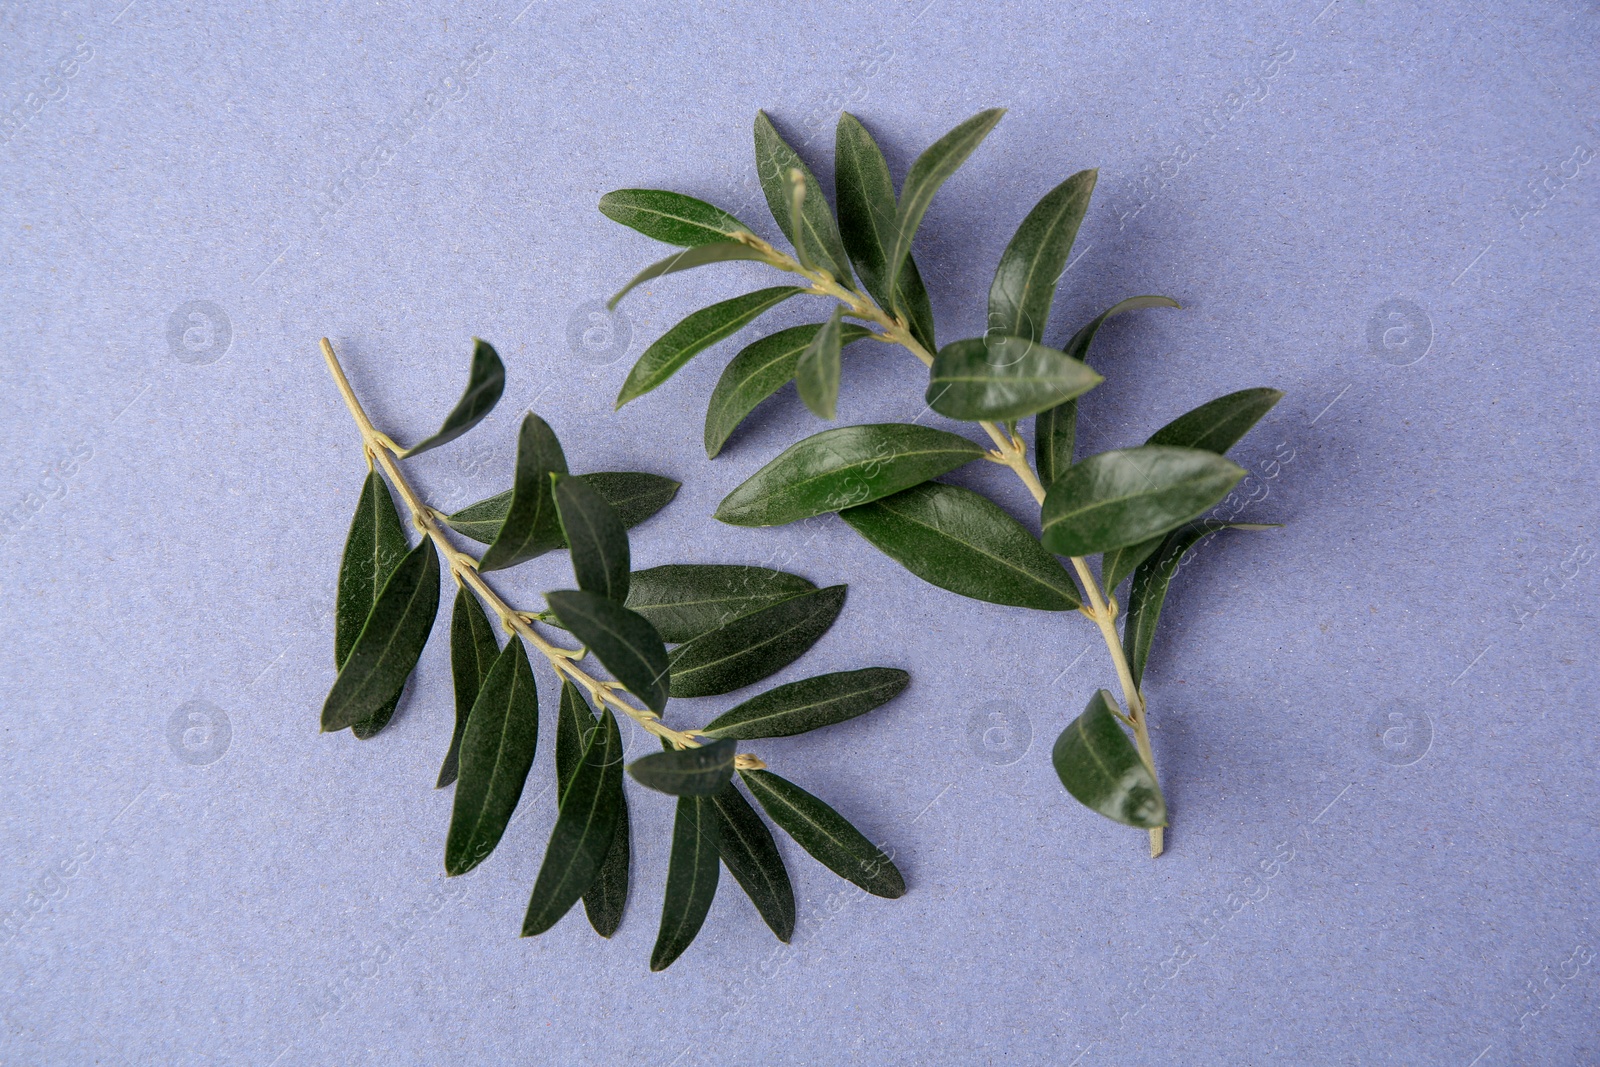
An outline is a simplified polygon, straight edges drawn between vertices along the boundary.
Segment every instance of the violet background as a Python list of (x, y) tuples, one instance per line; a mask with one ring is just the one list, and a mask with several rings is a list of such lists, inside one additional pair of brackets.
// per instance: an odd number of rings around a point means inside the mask
[[(1193, 3), (522, 4), (179, 4), (121, 0), (0, 7), (0, 269), (0, 620), (0, 1064), (876, 1063), (1572, 1065), (1598, 1060), (1595, 511), (1597, 33), (1595, 4)], [(787, 389), (708, 464), (699, 445), (705, 397), (737, 346), (818, 310), (788, 305), (615, 415), (615, 390), (646, 343), (693, 308), (767, 281), (746, 264), (665, 279), (628, 298), (624, 320), (590, 319), (594, 304), (663, 250), (594, 210), (607, 189), (652, 185), (710, 198), (772, 236), (751, 163), (750, 120), (764, 106), (831, 188), (832, 124), (843, 106), (874, 130), (899, 181), (918, 150), (988, 105), (1012, 110), (936, 200), (916, 245), (945, 340), (979, 333), (995, 259), (1030, 205), (1070, 172), (1097, 165), (1101, 180), (1047, 340), (1132, 293), (1170, 293), (1187, 309), (1127, 315), (1104, 330), (1094, 358), (1110, 379), (1084, 403), (1082, 438), (1093, 450), (1130, 444), (1203, 399), (1261, 384), (1289, 395), (1234, 453), (1254, 471), (1248, 515), (1286, 529), (1214, 539), (1180, 576), (1146, 680), (1173, 820), (1168, 855), (1151, 863), (1139, 835), (1071, 803), (1048, 765), (1050, 742), (1113, 672), (1085, 620), (981, 605), (917, 582), (834, 519), (750, 532), (711, 521), (714, 503), (783, 446), (819, 427)], [(548, 671), (545, 741), (518, 819), (489, 863), (446, 883), (439, 864), (451, 796), (432, 787), (451, 717), (444, 612), (399, 717), (372, 742), (316, 733), (331, 668), (333, 576), (363, 472), (356, 435), (315, 347), (328, 334), (378, 424), (403, 441), (428, 433), (459, 394), (474, 334), (495, 342), (510, 368), (502, 407), (470, 437), (409, 464), (434, 503), (456, 507), (508, 485), (518, 419), (534, 407), (558, 429), (575, 469), (653, 469), (685, 481), (677, 502), (634, 535), (635, 562), (766, 562), (853, 590), (841, 621), (784, 679), (874, 663), (907, 667), (913, 687), (873, 715), (819, 734), (749, 746), (892, 847), (911, 889), (899, 902), (864, 897), (783, 841), (802, 915), (794, 945), (779, 947), (729, 877), (696, 944), (665, 974), (647, 972), (664, 878), (670, 801), (633, 789), (635, 882), (623, 929), (603, 943), (576, 914), (536, 941), (515, 936), (553, 815)], [(923, 374), (909, 357), (847, 349), (841, 422), (918, 417)], [(564, 557), (546, 557), (497, 580), (521, 604), (569, 583)], [(1022, 490), (987, 465), (957, 475), (1026, 514)], [(699, 725), (730, 699), (675, 703), (670, 721)]]

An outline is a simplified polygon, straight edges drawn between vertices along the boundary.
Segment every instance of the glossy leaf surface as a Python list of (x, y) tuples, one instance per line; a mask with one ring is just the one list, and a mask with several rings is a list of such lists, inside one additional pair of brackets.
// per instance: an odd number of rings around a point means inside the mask
[(676, 796), (710, 796), (721, 790), (731, 779), (736, 753), (736, 742), (730, 739), (714, 741), (697, 748), (673, 749), (645, 756), (628, 765), (628, 774), (645, 787)]
[(718, 507), (715, 517), (728, 524), (743, 526), (779, 525), (865, 503), (900, 491), (983, 457), (986, 450), (967, 438), (936, 429), (909, 424), (868, 424), (827, 430), (795, 443), (729, 494)]
[[(335, 613), (335, 667), (341, 669), (362, 629), (385, 582), (408, 550), (404, 526), (382, 475), (374, 468), (366, 478), (350, 528), (340, 568)], [(392, 718), (400, 698), (398, 690), (393, 699), (350, 726), (357, 739), (367, 739), (379, 732)]]
[(892, 899), (904, 895), (905, 887), (903, 877), (890, 858), (874, 845), (847, 820), (827, 804), (798, 786), (769, 771), (744, 770), (739, 775), (770, 818), (816, 859), (835, 873), (874, 895)]
[(1147, 444), (1195, 448), (1223, 455), (1246, 434), (1284, 395), (1281, 391), (1269, 388), (1252, 388), (1232, 393), (1203, 404), (1163, 427), (1149, 438)]
[(989, 602), (1050, 611), (1075, 610), (1081, 603), (1075, 583), (1063, 566), (1028, 530), (986, 497), (964, 488), (929, 481), (889, 497), (841, 512), (839, 516), (872, 544), (924, 580), (961, 595)]
[(698, 353), (733, 334), (770, 309), (805, 290), (792, 286), (779, 286), (759, 290), (723, 301), (690, 314), (650, 345), (630, 371), (615, 404), (619, 407), (661, 385)]
[(526, 415), (520, 430), (512, 499), (495, 537), (481, 558), (478, 569), (485, 572), (516, 565), (563, 546), (565, 542), (555, 504), (551, 475), (568, 473), (563, 451), (553, 430), (542, 418), (530, 412)]
[(756, 907), (763, 920), (781, 941), (787, 943), (793, 935), (796, 913), (793, 889), (784, 863), (770, 831), (731, 780), (711, 798), (718, 820), (718, 851), (722, 861)]
[[(596, 472), (574, 476), (588, 483), (616, 510), (625, 527), (631, 528), (651, 517), (673, 499), (681, 483), (663, 476), (644, 472)], [(511, 502), (514, 490), (508, 490), (468, 506), (446, 517), (445, 524), (468, 537), (485, 544), (492, 543), (502, 524)]]
[(897, 696), (909, 683), (908, 672), (892, 668), (875, 667), (827, 674), (782, 685), (740, 704), (712, 720), (701, 732), (712, 737), (744, 740), (797, 735), (855, 718), (878, 707)]
[(505, 379), (505, 367), (493, 347), (483, 340), (475, 338), (468, 384), (461, 398), (447, 416), (438, 432), (404, 453), (408, 457), (417, 455), (454, 440), (469, 431), (491, 412), (503, 394)]
[(536, 682), (521, 640), (514, 636), (498, 655), (472, 709), (460, 749), (460, 773), (455, 790), (450, 825), (445, 848), (445, 871), (452, 876), (470, 871), (488, 857), (498, 843), (518, 804), (537, 749), (538, 715)]
[(627, 606), (650, 621), (666, 642), (685, 643), (738, 617), (815, 589), (814, 584), (797, 575), (764, 567), (708, 564), (669, 564), (633, 573)]
[(1074, 457), (1077, 404), (1075, 399), (1037, 413), (1034, 425), (1035, 439), (1034, 443), (1036, 472), (1046, 490), (1061, 473), (1071, 466)]
[(1055, 292), (1096, 183), (1097, 171), (1085, 170), (1073, 175), (1045, 195), (1028, 214), (1003, 253), (989, 292), (987, 333), (1014, 336), (1042, 342)]
[(1085, 711), (1059, 735), (1051, 755), (1057, 774), (1070, 794), (1087, 807), (1120, 823), (1148, 830), (1166, 825), (1166, 808), (1158, 785), (1115, 715), (1116, 702), (1113, 696), (1102, 688), (1091, 698)]
[(571, 632), (590, 650), (621, 684), (658, 714), (664, 710), (668, 697), (668, 660), (660, 635), (648, 620), (608, 598), (584, 591), (547, 592), (546, 600), (562, 626)]
[(1052, 483), (1042, 507), (1043, 545), (1059, 555), (1084, 556), (1136, 544), (1202, 515), (1223, 498), (1244, 475), (1244, 470), (1225, 458), (1202, 450), (1149, 445), (1101, 453), (1074, 465)]
[(623, 189), (604, 194), (599, 203), (599, 210), (609, 218), (664, 243), (690, 247), (725, 241), (734, 234), (751, 232), (748, 227), (728, 213), (704, 201), (669, 191), (641, 189)]
[[(756, 341), (742, 349), (728, 364), (713, 390), (708, 406), (704, 434), (704, 443), (708, 458), (714, 458), (740, 423), (762, 402), (794, 378), (801, 357), (824, 324), (806, 324), (783, 330)], [(840, 347), (872, 334), (865, 328), (855, 324), (841, 324)]]
[(651, 971), (664, 970), (685, 951), (699, 931), (714, 899), (720, 870), (718, 847), (718, 819), (715, 804), (707, 797), (687, 796), (678, 798), (661, 923), (651, 958)]
[(732, 620), (675, 648), (669, 657), (671, 694), (676, 697), (712, 696), (730, 692), (774, 674), (799, 658), (826, 632), (841, 611), (846, 597), (846, 587), (838, 584), (795, 596)]
[(995, 420), (1018, 419), (1060, 404), (1091, 389), (1104, 379), (1087, 365), (1059, 351), (1023, 338), (990, 334), (987, 338), (973, 338), (947, 344), (935, 357), (925, 398), (931, 409), (952, 418), (967, 420)]
[(475, 594), (464, 586), (457, 590), (451, 620), (451, 663), (456, 715), (454, 731), (435, 786), (441, 788), (454, 782), (458, 775), (459, 751), (471, 710), (500, 650), (492, 624)]
[(389, 575), (338, 675), (322, 709), (321, 724), (324, 732), (344, 729), (368, 719), (397, 700), (426, 643), (436, 615), (440, 592), (440, 561), (431, 539), (426, 538), (405, 555)]
[(557, 509), (565, 539), (569, 546), (574, 573), (580, 589), (620, 603), (626, 600), (629, 585), (631, 558), (627, 533), (618, 514), (597, 491), (580, 478), (556, 475), (554, 491)]
[(597, 728), (591, 729), (580, 760), (567, 783), (561, 788), (557, 817), (527, 908), (521, 936), (536, 936), (554, 926), (593, 883), (612, 844), (619, 812), (616, 800), (621, 795), (622, 739), (610, 708), (604, 708)]

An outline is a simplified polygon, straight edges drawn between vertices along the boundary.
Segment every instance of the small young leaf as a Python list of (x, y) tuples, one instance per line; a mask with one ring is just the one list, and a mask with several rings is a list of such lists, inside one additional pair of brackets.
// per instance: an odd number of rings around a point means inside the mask
[(500, 650), (492, 625), (476, 596), (465, 586), (458, 589), (453, 606), (451, 624), (451, 660), (456, 709), (456, 720), (451, 742), (438, 777), (436, 788), (442, 788), (457, 780), (459, 765), (459, 751), (471, 710)]
[(929, 427), (893, 423), (841, 427), (821, 432), (791, 446), (730, 493), (720, 504), (714, 516), (722, 522), (740, 526), (779, 525), (877, 500), (986, 456), (985, 450), (967, 438)]
[(1204, 521), (1184, 526), (1169, 533), (1162, 542), (1158, 553), (1138, 566), (1129, 595), (1124, 631), (1124, 640), (1134, 683), (1140, 683), (1168, 589), (1185, 553), (1211, 533), (1226, 529), (1254, 531), (1276, 528), (1279, 524), (1235, 523)]
[(733, 235), (751, 233), (750, 229), (733, 216), (710, 204), (692, 197), (662, 190), (624, 189), (604, 194), (599, 203), (599, 210), (609, 218), (665, 243), (686, 247), (693, 247), (726, 240)]
[(460, 770), (445, 849), (446, 875), (457, 876), (475, 868), (494, 850), (514, 812), (536, 753), (538, 729), (537, 685), (520, 638), (513, 636), (497, 657), (471, 711), (460, 751)]
[(913, 238), (934, 196), (940, 187), (961, 165), (1005, 113), (1002, 109), (989, 109), (968, 119), (930, 146), (913, 164), (907, 175), (898, 206), (892, 241), (889, 245), (886, 288), (893, 292), (896, 288), (903, 265), (910, 253)]
[(431, 539), (425, 537), (390, 573), (325, 702), (321, 719), (323, 732), (344, 729), (371, 717), (397, 698), (417, 662), (431, 630), (437, 610), (440, 592), (440, 570), (438, 556)]
[(835, 873), (874, 895), (891, 899), (903, 896), (905, 889), (903, 877), (891, 859), (875, 846), (850, 823), (824, 802), (792, 783), (766, 770), (740, 770), (740, 776), (770, 818), (816, 859)]
[(530, 898), (521, 936), (536, 936), (551, 928), (592, 885), (613, 842), (618, 810), (615, 800), (620, 794), (622, 767), (622, 739), (610, 708), (604, 708), (599, 726), (591, 729), (580, 762), (561, 791), (556, 822)]
[(1073, 462), (1077, 405), (1075, 399), (1038, 413), (1034, 423), (1035, 445), (1035, 463), (1039, 479), (1046, 490)]
[(781, 941), (787, 943), (793, 935), (796, 917), (793, 889), (780, 853), (766, 825), (730, 779), (711, 799), (718, 818), (718, 851), (723, 863), (753, 902), (763, 920)]
[(554, 500), (551, 473), (567, 474), (567, 465), (560, 444), (554, 432), (542, 418), (530, 412), (526, 415), (520, 431), (512, 499), (503, 522), (481, 559), (478, 569), (485, 572), (512, 566), (527, 561), (565, 544)]
[(1053, 483), (1042, 506), (1043, 545), (1061, 556), (1084, 556), (1138, 543), (1198, 517), (1220, 501), (1245, 474), (1244, 470), (1225, 458), (1201, 450), (1149, 445), (1101, 453), (1074, 465)]
[(700, 732), (712, 737), (744, 740), (797, 735), (854, 718), (880, 706), (899, 694), (909, 684), (909, 675), (903, 670), (875, 667), (851, 671), (832, 673), (782, 685), (738, 705), (714, 719)]
[(987, 498), (971, 490), (935, 482), (928, 482), (877, 501), (841, 511), (839, 516), (868, 541), (922, 579), (947, 590), (982, 601), (1050, 611), (1076, 610), (1081, 604), (1077, 587), (1062, 565), (1024, 527)]
[(619, 603), (625, 601), (628, 590), (631, 564), (628, 538), (624, 527), (616, 512), (597, 491), (580, 478), (555, 474), (554, 494), (564, 536), (570, 548), (574, 573), (580, 589), (608, 598)]
[(505, 369), (494, 348), (483, 340), (474, 338), (474, 349), (467, 387), (460, 399), (444, 421), (439, 431), (403, 454), (407, 457), (414, 456), (454, 440), (470, 430), (489, 414), (502, 396), (505, 382)]
[(694, 564), (669, 564), (633, 573), (626, 606), (651, 621), (665, 641), (683, 644), (736, 618), (791, 597), (815, 590), (814, 584), (797, 575), (761, 567), (734, 565)]
[(652, 971), (663, 970), (678, 958), (698, 933), (713, 901), (719, 877), (718, 824), (715, 804), (707, 797), (685, 796), (678, 799), (667, 878), (662, 918), (650, 965)]
[(1023, 338), (993, 334), (950, 343), (938, 352), (932, 365), (925, 399), (932, 409), (951, 418), (970, 420), (1016, 419), (1050, 408), (1087, 391), (1104, 380), (1085, 364), (1059, 351)]
[(674, 649), (669, 658), (671, 694), (677, 698), (719, 695), (750, 685), (786, 667), (800, 657), (826, 632), (843, 608), (847, 588), (839, 584), (799, 595), (739, 617)]
[[(758, 111), (754, 125), (755, 154), (759, 180), (775, 221), (797, 250), (803, 248), (816, 265), (829, 272), (836, 280), (848, 286), (853, 280), (838, 232), (819, 184), (807, 166), (778, 133), (764, 111)], [(793, 217), (792, 192), (789, 177), (791, 170), (800, 170), (806, 194), (802, 202), (798, 220)]]
[(1167, 825), (1165, 804), (1159, 786), (1119, 723), (1113, 710), (1116, 699), (1102, 688), (1091, 698), (1085, 711), (1061, 733), (1053, 748), (1052, 759), (1059, 777), (1070, 794), (1087, 807), (1120, 823), (1149, 830)]
[(842, 321), (843, 305), (837, 305), (828, 321), (818, 330), (797, 361), (795, 376), (799, 395), (808, 408), (821, 419), (832, 420), (835, 416), (841, 369), (840, 351), (842, 340)]
[[(586, 482), (616, 510), (625, 527), (631, 528), (651, 517), (673, 499), (681, 483), (663, 476), (641, 472), (596, 472), (574, 476)], [(491, 544), (502, 526), (515, 490), (507, 490), (468, 506), (446, 517), (444, 523), (460, 533), (483, 544)]]
[(627, 766), (628, 774), (642, 785), (660, 792), (678, 796), (712, 796), (730, 781), (736, 753), (736, 742), (730, 739), (715, 741), (698, 748), (673, 749), (645, 756)]
[[(620, 774), (605, 778), (604, 787), (611, 793), (607, 803), (615, 807), (617, 817), (612, 839), (598, 871), (583, 894), (586, 913), (592, 927), (603, 937), (611, 937), (620, 925), (628, 893), (631, 846), (627, 806)], [(569, 681), (564, 681), (558, 719), (555, 760), (559, 795), (564, 792), (582, 758), (591, 734), (600, 727), (583, 694)], [(622, 755), (620, 746), (614, 757), (620, 762)]]
[(1149, 438), (1147, 444), (1197, 448), (1223, 455), (1246, 434), (1284, 395), (1280, 390), (1266, 388), (1254, 388), (1232, 393), (1203, 404), (1163, 427)]
[(617, 408), (661, 385), (698, 353), (735, 333), (760, 315), (786, 300), (806, 291), (799, 287), (779, 286), (759, 290), (712, 305), (691, 314), (674, 326), (649, 346), (629, 373), (616, 402)]
[[(708, 458), (715, 458), (735, 429), (754, 408), (794, 378), (801, 356), (825, 324), (808, 324), (785, 329), (756, 341), (742, 349), (728, 364), (713, 391), (708, 405), (704, 437)], [(843, 324), (840, 333), (840, 347), (872, 335), (872, 331), (855, 324)]]
[(1057, 287), (1097, 179), (1097, 171), (1087, 170), (1075, 174), (1045, 195), (1026, 217), (1001, 257), (989, 294), (987, 332), (1041, 341)]
[(668, 660), (660, 634), (645, 618), (605, 597), (583, 591), (555, 591), (546, 594), (546, 600), (561, 624), (589, 648), (620, 683), (658, 714), (664, 710), (668, 697)]
[(647, 267), (636, 275), (607, 302), (608, 309), (614, 310), (624, 296), (639, 285), (662, 276), (712, 264), (734, 261), (756, 261), (772, 263), (771, 257), (747, 244), (735, 241), (720, 241), (694, 247), (667, 257)]

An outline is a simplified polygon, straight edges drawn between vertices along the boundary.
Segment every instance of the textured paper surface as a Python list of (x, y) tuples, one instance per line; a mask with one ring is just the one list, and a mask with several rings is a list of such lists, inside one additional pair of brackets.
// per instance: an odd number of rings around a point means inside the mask
[[(18, 4), (0, 16), (1, 459), (0, 1062), (313, 1065), (482, 1063), (781, 1064), (1578, 1064), (1597, 1059), (1596, 791), (1596, 109), (1595, 14), (1569, 5), (1310, 3), (1207, 5), (877, 3), (264, 5)], [(936, 200), (916, 245), (944, 340), (981, 332), (989, 274), (1018, 221), (1047, 188), (1085, 166), (1102, 172), (1047, 342), (1128, 294), (1170, 293), (1186, 310), (1137, 312), (1106, 327), (1095, 358), (1110, 380), (1082, 406), (1088, 448), (1129, 445), (1202, 399), (1267, 384), (1288, 396), (1234, 453), (1252, 471), (1247, 516), (1287, 528), (1215, 539), (1180, 576), (1146, 680), (1172, 818), (1169, 854), (1150, 862), (1141, 836), (1072, 804), (1049, 767), (1049, 744), (1112, 672), (1086, 621), (980, 605), (917, 582), (833, 519), (752, 532), (709, 519), (724, 493), (816, 423), (787, 389), (708, 463), (699, 444), (706, 395), (737, 346), (818, 311), (786, 305), (616, 415), (610, 402), (642, 347), (692, 308), (771, 281), (745, 263), (652, 282), (608, 321), (598, 303), (662, 249), (594, 210), (607, 189), (655, 185), (710, 198), (773, 237), (751, 164), (750, 120), (764, 106), (831, 188), (832, 123), (847, 107), (880, 137), (898, 180), (922, 146), (988, 105), (1012, 111)], [(316, 732), (332, 669), (332, 598), (341, 542), (364, 473), (356, 435), (315, 347), (331, 336), (377, 423), (404, 442), (432, 431), (461, 390), (474, 334), (497, 344), (510, 373), (505, 402), (476, 433), (409, 464), (432, 502), (455, 507), (508, 485), (520, 413), (535, 408), (558, 429), (575, 470), (650, 469), (685, 481), (677, 502), (634, 534), (634, 562), (765, 562), (852, 587), (845, 614), (816, 650), (780, 678), (881, 663), (911, 670), (912, 688), (886, 708), (825, 733), (749, 746), (893, 849), (911, 890), (898, 902), (866, 898), (783, 842), (800, 900), (795, 944), (779, 947), (729, 878), (697, 943), (665, 974), (649, 975), (671, 819), (668, 799), (634, 791), (635, 886), (622, 930), (601, 943), (576, 913), (536, 941), (515, 936), (550, 823), (554, 688), (544, 671), (545, 740), (521, 813), (490, 862), (458, 881), (440, 873), (450, 793), (431, 788), (452, 726), (444, 618), (394, 726), (370, 743)], [(846, 352), (841, 422), (909, 420), (921, 413), (922, 370), (904, 355), (860, 345)], [(496, 578), (521, 603), (570, 583), (562, 556)], [(1005, 471), (983, 464), (954, 478), (1028, 511)], [(698, 724), (732, 701), (674, 702), (678, 722)]]

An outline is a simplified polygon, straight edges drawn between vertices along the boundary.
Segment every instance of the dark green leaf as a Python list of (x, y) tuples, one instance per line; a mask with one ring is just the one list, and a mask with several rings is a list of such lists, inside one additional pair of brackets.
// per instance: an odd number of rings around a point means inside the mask
[(505, 369), (494, 348), (483, 340), (474, 338), (474, 349), (467, 387), (460, 399), (444, 421), (439, 431), (403, 454), (409, 458), (454, 440), (470, 430), (489, 414), (502, 396), (505, 382)]
[(648, 620), (608, 598), (582, 591), (555, 591), (546, 594), (547, 602), (562, 626), (570, 631), (590, 650), (621, 684), (658, 714), (664, 710), (668, 697), (668, 662), (662, 638)]
[(537, 750), (538, 712), (536, 682), (520, 638), (513, 636), (497, 657), (471, 711), (460, 751), (460, 769), (445, 850), (445, 870), (452, 877), (472, 870), (494, 850), (515, 810)]
[(631, 370), (617, 399), (617, 408), (662, 384), (699, 352), (735, 333), (757, 317), (788, 298), (804, 292), (801, 287), (779, 286), (760, 290), (724, 301), (692, 313), (651, 344)]
[(1200, 516), (1222, 499), (1245, 474), (1244, 470), (1225, 458), (1202, 450), (1150, 445), (1098, 454), (1072, 466), (1053, 483), (1042, 506), (1043, 544), (1058, 555), (1083, 556), (1139, 543)]
[(615, 800), (621, 795), (622, 739), (610, 708), (604, 708), (598, 728), (591, 728), (580, 762), (561, 791), (557, 818), (533, 889), (523, 925), (522, 936), (535, 936), (551, 928), (592, 885), (612, 844), (619, 811)]
[(574, 572), (579, 588), (621, 603), (627, 598), (631, 563), (628, 538), (620, 517), (598, 492), (582, 479), (556, 474), (554, 494), (563, 532), (570, 549)]
[(730, 493), (720, 504), (714, 517), (737, 526), (779, 525), (877, 500), (986, 456), (985, 450), (967, 438), (929, 427), (892, 423), (841, 427), (821, 432), (791, 446)]
[[(663, 476), (641, 472), (596, 472), (576, 476), (589, 484), (616, 510), (625, 527), (631, 528), (651, 517), (673, 499), (681, 483)], [(491, 543), (502, 525), (513, 495), (513, 490), (506, 491), (470, 505), (445, 518), (445, 523), (465, 536), (486, 544)]]
[(1101, 572), (1101, 584), (1107, 593), (1113, 591), (1142, 562), (1159, 547), (1165, 535), (1159, 533), (1147, 540), (1107, 551), (1102, 555)]
[(787, 943), (794, 932), (796, 913), (793, 889), (780, 853), (766, 825), (730, 780), (712, 799), (718, 819), (718, 850), (723, 862), (752, 901), (763, 919), (781, 941)]
[(627, 766), (628, 774), (642, 785), (670, 795), (685, 796), (711, 796), (729, 782), (733, 770), (737, 743), (732, 739), (714, 741), (701, 747), (669, 750), (645, 756)]
[(771, 819), (823, 865), (871, 894), (891, 899), (903, 896), (905, 889), (903, 877), (891, 859), (826, 803), (778, 775), (762, 770), (741, 770), (740, 776)]
[(930, 146), (913, 164), (907, 175), (898, 206), (892, 240), (889, 245), (886, 288), (893, 291), (897, 288), (898, 277), (909, 254), (914, 236), (934, 196), (940, 187), (962, 164), (1004, 114), (1003, 109), (989, 109), (968, 119)]
[(818, 676), (783, 685), (744, 702), (715, 718), (700, 732), (709, 736), (742, 740), (791, 736), (852, 719), (880, 706), (903, 691), (909, 682), (909, 675), (903, 670), (875, 667)]
[(339, 573), (335, 615), (334, 655), (336, 668), (342, 668), (370, 614), (378, 595), (391, 573), (408, 551), (405, 529), (383, 477), (375, 468), (367, 475), (349, 531)]
[(626, 294), (643, 283), (665, 275), (713, 264), (734, 261), (747, 261), (774, 262), (769, 255), (749, 245), (736, 241), (720, 241), (694, 247), (667, 257), (647, 267), (636, 275), (608, 301), (607, 308), (613, 310)]
[(937, 352), (933, 313), (929, 297), (913, 256), (908, 254), (897, 279), (894, 306), (906, 316), (910, 330), (914, 338), (930, 356)]
[(698, 933), (713, 901), (719, 877), (718, 823), (715, 805), (708, 797), (685, 796), (678, 799), (661, 924), (650, 963), (652, 972), (663, 970), (678, 958)]
[(542, 418), (530, 412), (525, 418), (520, 431), (513, 494), (503, 522), (481, 559), (478, 569), (485, 572), (512, 566), (564, 546), (565, 542), (554, 500), (551, 473), (567, 474), (567, 466), (560, 444), (554, 432)]
[(1269, 388), (1255, 388), (1235, 392), (1213, 400), (1185, 414), (1157, 431), (1148, 440), (1148, 444), (1196, 448), (1223, 454), (1243, 437), (1283, 396), (1281, 391)]
[(464, 586), (457, 591), (453, 606), (451, 624), (451, 660), (456, 710), (455, 726), (451, 742), (438, 777), (436, 788), (441, 788), (457, 780), (460, 747), (472, 708), (500, 650), (493, 627), (477, 597)]
[(692, 564), (669, 564), (633, 573), (626, 606), (651, 621), (666, 642), (685, 643), (735, 618), (816, 588), (814, 584), (799, 576), (767, 568), (736, 565)]
[[(612, 792), (608, 803), (614, 805), (617, 815), (612, 841), (596, 874), (583, 894), (586, 912), (592, 926), (601, 936), (609, 938), (620, 925), (628, 890), (631, 847), (628, 814), (621, 775), (605, 778), (605, 787)], [(556, 764), (558, 795), (564, 792), (582, 758), (590, 735), (600, 727), (582, 693), (569, 681), (563, 681), (556, 741)], [(619, 747), (614, 756), (620, 762), (623, 756)]]
[(324, 704), (321, 720), (323, 732), (347, 728), (369, 718), (397, 699), (427, 640), (437, 611), (440, 589), (440, 563), (431, 539), (425, 538), (391, 571)]
[(1072, 176), (1045, 195), (1024, 220), (1002, 256), (990, 289), (987, 333), (1015, 336), (1041, 342), (1055, 293), (1094, 187), (1098, 172), (1087, 169)]
[(800, 657), (826, 632), (843, 608), (847, 587), (836, 585), (801, 594), (737, 618), (674, 649), (669, 658), (671, 695), (679, 698), (718, 695), (752, 684), (782, 669)]
[(832, 420), (835, 416), (841, 369), (840, 352), (842, 341), (842, 321), (843, 305), (837, 305), (829, 319), (815, 334), (797, 361), (795, 376), (799, 395), (808, 408), (820, 418)]
[(1039, 412), (1034, 423), (1036, 469), (1041, 482), (1046, 489), (1073, 463), (1077, 400), (1069, 400), (1055, 407)]
[(609, 218), (665, 243), (690, 247), (725, 241), (734, 234), (751, 233), (750, 229), (733, 216), (710, 204), (692, 197), (662, 190), (624, 189), (604, 194), (599, 203), (599, 210)]
[(925, 399), (932, 409), (949, 417), (967, 420), (1016, 419), (1050, 408), (1084, 393), (1104, 379), (1085, 364), (1061, 352), (1020, 337), (991, 334), (984, 338), (967, 339), (949, 344), (939, 351), (932, 365)]
[(1145, 295), (1125, 299), (1110, 307), (1074, 334), (1063, 350), (1069, 355), (1077, 359), (1086, 361), (1099, 328), (1111, 318), (1131, 310), (1156, 307), (1181, 308), (1180, 304), (1171, 298), (1157, 295)]
[(1070, 794), (1087, 807), (1118, 822), (1147, 830), (1167, 825), (1166, 810), (1160, 787), (1119, 723), (1113, 696), (1102, 688), (1091, 698), (1085, 711), (1061, 733), (1053, 748), (1052, 759), (1059, 777)]
[(1162, 541), (1159, 552), (1138, 567), (1130, 591), (1124, 627), (1124, 640), (1135, 685), (1140, 683), (1168, 589), (1185, 553), (1210, 534), (1225, 529), (1234, 529), (1254, 531), (1275, 528), (1280, 524), (1226, 523), (1212, 520), (1190, 524), (1173, 531)]
[(889, 497), (841, 512), (839, 516), (873, 545), (928, 582), (961, 595), (988, 602), (1053, 611), (1075, 610), (1081, 604), (1075, 583), (1060, 563), (1018, 522), (981, 494), (962, 488), (930, 481)]
[[(786, 329), (756, 341), (742, 349), (726, 367), (713, 391), (708, 407), (704, 435), (708, 459), (716, 456), (734, 430), (757, 405), (794, 378), (800, 357), (824, 324), (807, 324)], [(857, 324), (843, 324), (840, 339), (841, 347), (873, 334)]]
[[(754, 126), (755, 153), (758, 175), (772, 215), (785, 235), (798, 250), (803, 247), (810, 259), (844, 285), (851, 285), (852, 279), (839, 234), (820, 186), (807, 166), (777, 132), (764, 111), (758, 111)], [(791, 170), (800, 170), (806, 192), (801, 206), (798, 224), (793, 215), (789, 175)]]

